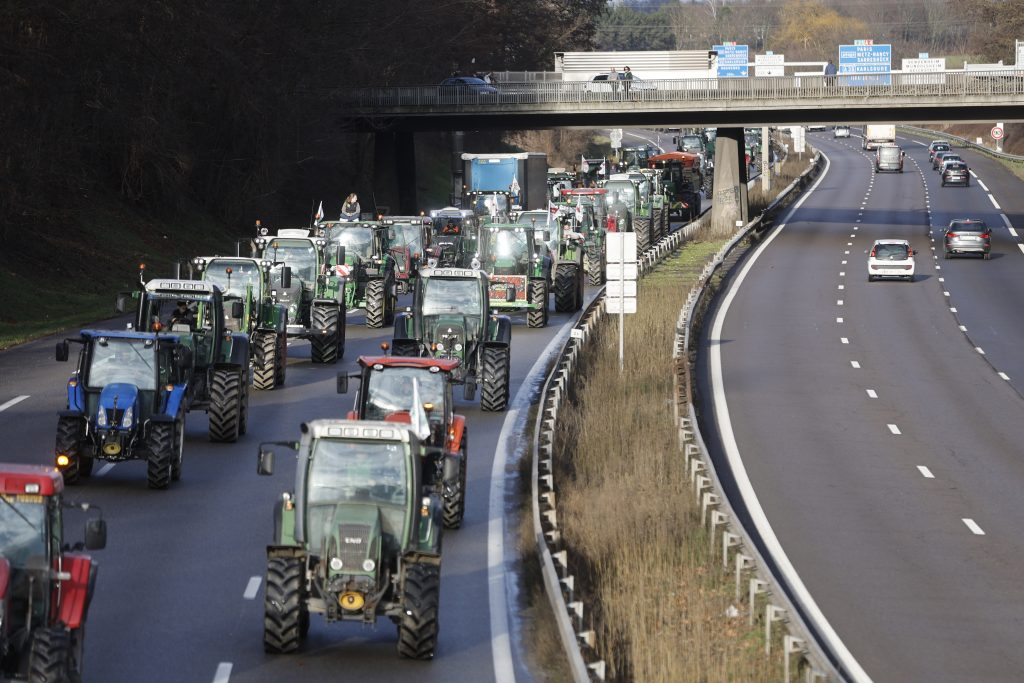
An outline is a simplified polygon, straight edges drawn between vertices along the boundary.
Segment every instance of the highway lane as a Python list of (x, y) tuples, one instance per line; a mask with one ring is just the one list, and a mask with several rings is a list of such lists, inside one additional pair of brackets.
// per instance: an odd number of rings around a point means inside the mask
[[(705, 340), (699, 374), (704, 396), (708, 396), (708, 358), (720, 353), (728, 416), (742, 462), (770, 526), (826, 618), (871, 677), (877, 681), (1014, 679), (1024, 662), (1018, 605), (1024, 596), (1016, 568), (1024, 558), (1024, 545), (1014, 527), (1024, 509), (1019, 493), (1024, 467), (1016, 453), (1024, 433), (1019, 395), (965, 339), (950, 311), (945, 291), (948, 262), (933, 259), (925, 231), (936, 192), (910, 162), (906, 174), (875, 176), (856, 139), (849, 144), (812, 136), (832, 161), (827, 176), (754, 262), (725, 315), (720, 342)], [(906, 236), (919, 252), (916, 282), (866, 282), (866, 251), (873, 239)], [(969, 191), (958, 195), (960, 209), (981, 210), (989, 199)], [(1001, 317), (1017, 317), (1012, 307), (1018, 291), (1003, 292)], [(712, 434), (711, 447), (719, 467), (724, 466), (724, 441)], [(998, 249), (1012, 254), (1013, 246), (997, 236)], [(960, 306), (973, 303), (965, 286)]]
[[(95, 554), (102, 566), (88, 626), (86, 663), (87, 681), (172, 681), (193, 680), (276, 681), (284, 679), (335, 680), (340, 673), (370, 681), (412, 676), (425, 681), (462, 678), (471, 671), (474, 680), (494, 680), (488, 580), (489, 502), (493, 459), (505, 415), (482, 413), (477, 404), (460, 403), (460, 411), (467, 414), (470, 438), (468, 501), (464, 527), (446, 535), (442, 579), (441, 631), (437, 655), (432, 663), (402, 661), (395, 652), (395, 628), (383, 619), (374, 631), (352, 624), (327, 625), (315, 616), (305, 648), (295, 656), (268, 656), (262, 650), (263, 576), (265, 569), (265, 546), (271, 539), (271, 509), (281, 492), (292, 488), (295, 461), (281, 456), (274, 478), (258, 477), (254, 471), (258, 441), (296, 437), (301, 420), (344, 414), (351, 406), (352, 396), (336, 396), (334, 379), (337, 369), (354, 370), (357, 355), (379, 353), (379, 343), (390, 337), (390, 331), (367, 331), (359, 314), (350, 317), (345, 361), (336, 368), (311, 366), (306, 343), (292, 346), (286, 386), (279, 391), (251, 393), (249, 433), (236, 444), (211, 444), (206, 437), (206, 417), (201, 413), (188, 416), (182, 480), (166, 491), (147, 490), (143, 462), (129, 462), (104, 470), (100, 462), (91, 480), (70, 490), (70, 496), (100, 505), (110, 524), (109, 548)], [(0, 353), (0, 404), (23, 395), (30, 396), (0, 413), (0, 427), (8, 445), (5, 461), (51, 463), (57, 410), (64, 408), (64, 386), (72, 365), (53, 361), (54, 337)], [(533, 331), (518, 319), (513, 330), (513, 395), (556, 334), (574, 316), (552, 313), (548, 328)], [(518, 679), (529, 678), (514, 649), (513, 663)], [(69, 535), (81, 534), (80, 520), (70, 520)], [(517, 446), (521, 435), (513, 430), (510, 442)]]

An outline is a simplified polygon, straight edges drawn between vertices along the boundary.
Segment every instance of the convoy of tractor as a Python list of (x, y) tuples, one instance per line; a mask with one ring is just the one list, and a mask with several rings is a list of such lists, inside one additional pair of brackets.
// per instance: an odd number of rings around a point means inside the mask
[[(37, 548), (0, 546), (0, 600), (3, 604), (0, 655), (4, 675), (39, 682), (81, 680), (84, 625), (97, 568), (88, 555), (65, 551), (60, 509), (90, 506), (62, 502), (63, 490), (92, 476), (95, 461), (145, 461), (149, 488), (165, 489), (181, 478), (188, 414), (206, 411), (211, 442), (234, 442), (247, 432), (250, 390), (281, 389), (285, 383), (290, 340), (308, 340), (313, 364), (334, 364), (344, 358), (348, 313), (362, 308), (367, 328), (394, 327), (384, 355), (358, 357), (358, 374), (337, 373), (337, 392), (347, 393), (350, 379), (359, 380), (354, 407), (343, 420), (337, 407), (301, 424), (299, 439), (260, 444), (257, 473), (272, 474), (275, 446), (298, 453), (294, 485), (275, 506), (273, 540), (267, 551), (263, 648), (270, 653), (294, 653), (308, 635), (311, 615), (374, 626), (382, 615), (397, 625), (399, 655), (415, 659), (431, 659), (437, 645), (442, 533), (462, 526), (467, 501), (467, 417), (456, 412), (453, 387), (461, 384), (463, 401), (479, 400), (482, 411), (504, 411), (509, 405), (513, 315), (523, 315), (528, 328), (546, 327), (550, 311), (570, 314), (583, 308), (586, 284), (603, 284), (607, 231), (634, 231), (643, 250), (669, 234), (669, 218), (692, 218), (700, 212), (703, 158), (687, 150), (658, 155), (653, 148), (628, 149), (621, 164), (598, 158), (582, 170), (551, 169), (543, 186), (546, 156), (533, 154), (463, 155), (467, 184), (461, 203), (414, 216), (315, 222), (308, 228), (269, 230), (257, 221), (250, 254), (196, 256), (189, 261), (189, 278), (140, 275), (136, 291), (117, 295), (116, 311), (134, 314), (126, 330), (86, 329), (57, 343), (56, 360), (69, 361), (71, 343), (78, 351), (57, 423), (54, 468), (0, 464), (0, 525), (30, 524)], [(88, 521), (84, 549), (101, 549), (107, 540), (104, 520)], [(400, 308), (399, 297), (410, 294), (410, 305)]]

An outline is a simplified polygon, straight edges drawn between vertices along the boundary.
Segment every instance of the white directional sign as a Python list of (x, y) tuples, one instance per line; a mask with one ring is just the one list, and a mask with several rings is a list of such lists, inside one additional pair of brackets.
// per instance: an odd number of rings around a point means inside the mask
[(611, 129), (610, 136), (610, 146), (614, 149), (621, 148), (623, 133), (622, 129)]
[(635, 263), (637, 260), (637, 246), (636, 233), (622, 232), (607, 232), (606, 259), (606, 263), (610, 265), (621, 261), (627, 263)]
[(636, 280), (627, 279), (621, 280), (611, 279), (606, 281), (606, 293), (608, 297), (636, 297), (637, 293), (637, 284)]
[(634, 297), (627, 297), (623, 298), (617, 297), (610, 297), (606, 299), (606, 312), (610, 314), (635, 314), (637, 310), (637, 299)]
[(902, 58), (902, 71), (906, 74), (915, 74), (910, 76), (904, 76), (902, 82), (917, 84), (945, 84), (945, 77), (946, 63), (945, 58), (929, 58), (928, 57), (913, 59)]
[(785, 76), (785, 56), (782, 54), (775, 54), (770, 52), (765, 54), (759, 54), (755, 55), (755, 76), (760, 77)]
[[(621, 264), (617, 262), (613, 263), (609, 261), (606, 265), (606, 281), (618, 280), (622, 279), (627, 281), (631, 280), (636, 281), (638, 274), (638, 264), (635, 262)], [(609, 237), (613, 236), (609, 233)]]

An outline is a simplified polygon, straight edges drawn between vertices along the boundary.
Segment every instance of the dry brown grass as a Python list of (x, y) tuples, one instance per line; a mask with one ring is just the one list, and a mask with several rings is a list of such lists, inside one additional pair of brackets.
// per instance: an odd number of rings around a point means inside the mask
[[(748, 628), (745, 606), (734, 602), (731, 575), (720, 571), (720, 552), (711, 547), (687, 480), (673, 425), (671, 351), (676, 317), (686, 292), (705, 263), (724, 241), (695, 241), (640, 282), (639, 313), (625, 318), (625, 372), (619, 376), (617, 354), (617, 322), (601, 325), (581, 367), (572, 405), (562, 409), (555, 457), (559, 515), (579, 598), (588, 606), (587, 622), (597, 631), (597, 649), (608, 665), (608, 681), (751, 681), (781, 678), (781, 660), (764, 658), (762, 630)], [(740, 609), (737, 617), (724, 616), (731, 605)]]

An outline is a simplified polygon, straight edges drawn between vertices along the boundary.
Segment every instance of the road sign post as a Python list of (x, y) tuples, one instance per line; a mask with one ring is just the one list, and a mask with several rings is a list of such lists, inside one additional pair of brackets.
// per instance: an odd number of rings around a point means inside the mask
[(990, 131), (990, 135), (996, 143), (996, 149), (998, 152), (1002, 152), (1002, 142), (1004, 135), (1003, 123), (1001, 122), (995, 125)]
[(608, 313), (619, 313), (619, 368), (621, 374), (624, 369), (624, 314), (636, 312), (636, 281), (638, 273), (636, 232), (608, 232), (607, 236), (606, 309)]

